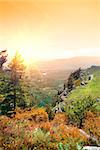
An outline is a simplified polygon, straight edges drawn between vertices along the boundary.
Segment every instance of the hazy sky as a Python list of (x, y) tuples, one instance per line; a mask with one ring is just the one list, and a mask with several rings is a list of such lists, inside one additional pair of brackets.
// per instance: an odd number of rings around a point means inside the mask
[(21, 49), (27, 59), (36, 57), (41, 58), (57, 58), (70, 57), (83, 55), (92, 56), (100, 56), (100, 0), (27, 0), (22, 0), (24, 1), (18, 0), (0, 0), (0, 49), (7, 48), (11, 56), (16, 49)]

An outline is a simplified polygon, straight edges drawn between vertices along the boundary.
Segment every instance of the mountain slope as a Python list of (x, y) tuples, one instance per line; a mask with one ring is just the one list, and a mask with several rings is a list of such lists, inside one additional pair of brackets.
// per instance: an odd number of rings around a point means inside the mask
[(78, 87), (70, 93), (67, 99), (68, 100), (73, 100), (82, 99), (86, 97), (90, 96), (94, 98), (100, 98), (100, 70), (96, 70), (96, 72), (95, 70), (93, 74), (94, 76), (93, 80), (88, 82), (88, 84), (84, 86), (80, 86)]

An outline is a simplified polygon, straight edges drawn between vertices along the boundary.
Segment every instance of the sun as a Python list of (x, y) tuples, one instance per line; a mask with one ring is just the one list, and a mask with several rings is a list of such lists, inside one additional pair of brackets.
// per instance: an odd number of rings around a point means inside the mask
[(35, 63), (40, 60), (36, 57), (35, 56), (35, 51), (31, 50), (33, 49), (24, 50), (26, 49), (21, 49), (19, 50), (18, 51), (18, 52), (22, 57), (24, 61), (24, 63), (28, 65), (32, 63)]
[(9, 58), (11, 58), (12, 59), (16, 52), (16, 49), (20, 55), (21, 55), (23, 59), (25, 64), (27, 65), (40, 62), (42, 61), (46, 61), (51, 60), (55, 58), (58, 58), (58, 55), (56, 47), (55, 49), (50, 49), (50, 46), (48, 45), (48, 41), (43, 42), (44, 40), (43, 41), (36, 39), (38, 40), (34, 40), (33, 44), (31, 40), (31, 43), (30, 41), (26, 41), (23, 43), (18, 43), (18, 45), (13, 45), (10, 49), (10, 46), (8, 51), (9, 53)]

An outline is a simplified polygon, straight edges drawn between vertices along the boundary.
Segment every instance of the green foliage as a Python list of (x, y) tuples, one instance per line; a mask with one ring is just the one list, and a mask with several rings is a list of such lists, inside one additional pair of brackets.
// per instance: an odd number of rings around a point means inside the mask
[(25, 67), (22, 60), (20, 55), (17, 52), (16, 54), (9, 65), (8, 64), (9, 68), (9, 71), (6, 71), (0, 70), (0, 97), (1, 101), (0, 105), (0, 109), (2, 113), (3, 114), (7, 114), (7, 112), (12, 110), (16, 108), (16, 106), (18, 106), (22, 108), (25, 108), (27, 105), (28, 98), (30, 97), (30, 93), (27, 91), (29, 91), (29, 87), (27, 86), (28, 84), (25, 78), (24, 71), (25, 71)]
[(100, 113), (100, 102), (96, 102), (93, 106), (93, 110)]
[(37, 147), (37, 149), (42, 146), (45, 148), (47, 148), (50, 140), (50, 135), (49, 137), (50, 133), (49, 132), (45, 133), (40, 129), (38, 129), (34, 131), (32, 137), (33, 139), (34, 147)]
[(69, 144), (64, 144), (60, 142), (58, 145), (58, 150), (69, 150)]
[(77, 150), (83, 150), (83, 145), (78, 143), (77, 144)]
[(50, 105), (46, 105), (45, 107), (46, 109), (47, 115), (48, 113), (49, 120), (53, 120), (55, 115), (54, 111), (53, 113), (51, 106), (50, 108)]
[(23, 61), (21, 57), (17, 52), (9, 65), (9, 66), (11, 70), (11, 78), (10, 78), (12, 86), (13, 86), (13, 90), (12, 90), (14, 97), (14, 110), (16, 107), (17, 94), (20, 93), (20, 99), (22, 96), (22, 101), (23, 99), (22, 88), (20, 83), (21, 83), (22, 76), (24, 72), (24, 68), (25, 68), (23, 64)]
[(79, 98), (83, 99), (85, 97), (91, 96), (93, 98), (100, 98), (100, 89), (99, 91), (100, 87), (100, 71), (99, 70), (94, 72), (93, 73), (94, 77), (92, 81), (89, 81), (87, 85), (78, 87), (71, 92), (68, 96), (67, 100), (69, 101), (75, 99), (73, 100), (81, 99)]
[(38, 106), (41, 107), (43, 107), (53, 102), (52, 101), (52, 100), (50, 96), (45, 97), (41, 102), (40, 102)]
[(100, 112), (100, 108), (99, 104), (100, 102), (96, 100), (100, 98), (100, 71), (98, 70), (93, 72), (94, 76), (93, 80), (88, 82), (88, 84), (84, 86), (78, 87), (72, 91), (71, 92), (68, 96), (66, 100), (64, 101), (67, 103), (65, 108), (66, 112), (69, 116), (70, 122), (75, 124), (79, 126), (82, 126), (82, 124), (84, 121), (84, 115), (86, 111), (90, 110), (96, 112)]
[(80, 128), (82, 125), (84, 120), (84, 116), (86, 111), (94, 109), (93, 108), (93, 106), (96, 102), (96, 100), (90, 98), (92, 97), (86, 97), (88, 98), (85, 98), (81, 100), (79, 99), (72, 102), (65, 107), (65, 110), (66, 112), (69, 116), (70, 122), (75, 124), (79, 126)]
[(58, 150), (73, 150), (71, 149), (76, 150), (83, 150), (83, 143), (79, 142), (80, 143), (72, 142), (74, 141), (70, 139), (68, 143), (64, 144), (62, 142), (58, 143)]
[(11, 106), (13, 102), (12, 99), (13, 97), (11, 91), (10, 91), (12, 87), (9, 81), (10, 81), (10, 77), (7, 73), (2, 70), (1, 69), (0, 76), (0, 106), (1, 114), (7, 114), (8, 111), (13, 109), (12, 108)]

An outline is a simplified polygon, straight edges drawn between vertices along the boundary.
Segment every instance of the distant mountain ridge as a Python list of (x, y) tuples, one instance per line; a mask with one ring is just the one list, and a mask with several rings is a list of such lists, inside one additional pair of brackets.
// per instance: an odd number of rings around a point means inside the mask
[(100, 66), (100, 57), (94, 57), (82, 56), (80, 57), (76, 57), (70, 58), (64, 59), (66, 58), (62, 59), (57, 59), (49, 61), (39, 62), (38, 65), (39, 69), (42, 70), (74, 70), (80, 67), (83, 68), (87, 68), (94, 65), (95, 66)]

